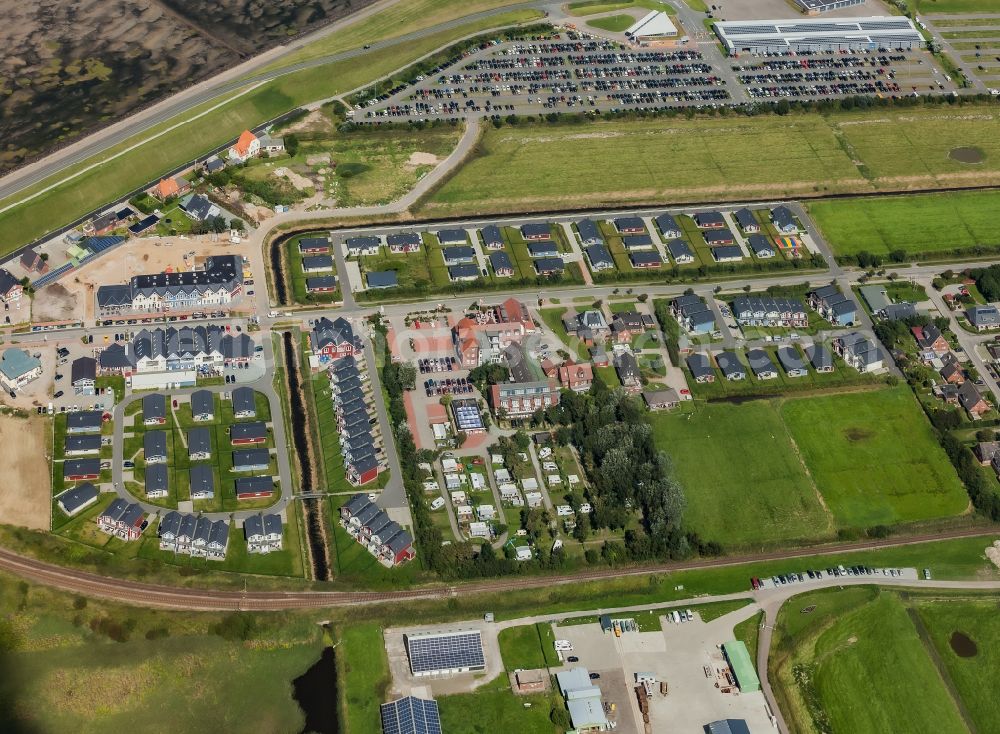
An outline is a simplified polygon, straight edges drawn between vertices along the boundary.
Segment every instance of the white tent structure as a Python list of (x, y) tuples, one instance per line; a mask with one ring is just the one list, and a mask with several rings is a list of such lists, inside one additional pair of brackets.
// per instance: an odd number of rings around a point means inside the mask
[(625, 35), (636, 40), (651, 39), (676, 36), (678, 32), (676, 27), (665, 12), (659, 11), (652, 11), (634, 24), (625, 31)]

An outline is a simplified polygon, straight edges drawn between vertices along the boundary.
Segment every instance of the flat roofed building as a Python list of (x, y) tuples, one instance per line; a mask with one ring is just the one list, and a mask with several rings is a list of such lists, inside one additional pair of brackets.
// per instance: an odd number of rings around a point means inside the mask
[(486, 666), (480, 630), (474, 629), (439, 632), (426, 632), (403, 635), (412, 674), (416, 676), (442, 675), (484, 671)]
[(825, 52), (836, 52), (849, 50), (912, 49), (924, 47), (924, 39), (911, 20), (903, 16), (875, 16), (863, 18), (825, 19), (813, 18), (800, 18), (784, 20), (736, 21), (719, 21), (713, 27), (729, 54), (748, 53), (781, 53), (802, 51)]
[(814, 15), (864, 4), (866, 0), (795, 0), (797, 5), (808, 15)]

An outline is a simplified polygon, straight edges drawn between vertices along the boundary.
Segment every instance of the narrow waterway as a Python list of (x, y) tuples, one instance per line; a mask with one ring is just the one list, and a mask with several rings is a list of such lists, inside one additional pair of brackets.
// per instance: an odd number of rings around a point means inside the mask
[[(291, 332), (283, 332), (284, 355), (291, 412), (291, 433), (295, 448), (294, 458), (298, 466), (302, 493), (308, 493), (315, 490), (312, 466), (309, 460), (309, 449), (307, 436), (308, 424), (302, 384)], [(323, 526), (322, 499), (311, 498), (302, 500), (306, 517), (307, 533), (315, 580), (327, 581), (331, 578), (326, 549), (326, 536)]]
[(276, 301), (278, 305), (287, 305), (287, 285), (282, 254), (285, 244), (293, 237), (300, 233), (294, 232), (275, 237), (271, 244), (270, 251), (270, 259), (274, 290)]

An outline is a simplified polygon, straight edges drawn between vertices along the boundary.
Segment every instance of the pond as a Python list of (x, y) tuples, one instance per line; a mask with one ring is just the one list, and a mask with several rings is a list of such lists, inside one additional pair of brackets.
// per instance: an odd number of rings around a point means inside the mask
[(334, 648), (326, 646), (317, 662), (302, 675), (293, 681), (293, 696), (305, 714), (305, 723), (302, 733), (313, 732), (317, 734), (339, 734), (339, 724), (337, 710), (337, 679)]
[(952, 149), (949, 153), (949, 158), (961, 163), (974, 164), (982, 163), (985, 159), (985, 154), (983, 150), (977, 147), (957, 147)]
[(951, 648), (956, 655), (963, 658), (970, 658), (975, 657), (978, 653), (978, 648), (975, 642), (966, 634), (958, 631), (954, 631), (951, 636), (949, 643)]

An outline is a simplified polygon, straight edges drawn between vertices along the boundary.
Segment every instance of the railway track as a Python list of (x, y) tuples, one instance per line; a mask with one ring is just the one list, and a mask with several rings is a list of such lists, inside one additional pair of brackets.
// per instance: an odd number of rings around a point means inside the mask
[(530, 589), (541, 589), (582, 582), (666, 572), (727, 567), (757, 562), (792, 560), (825, 554), (854, 552), (911, 545), (943, 540), (1000, 535), (1000, 528), (968, 528), (968, 529), (857, 543), (848, 543), (747, 555), (647, 565), (617, 569), (602, 568), (561, 575), (488, 580), (452, 585), (439, 584), (394, 591), (236, 591), (173, 587), (107, 577), (30, 558), (6, 549), (0, 549), (0, 569), (30, 581), (73, 593), (97, 597), (137, 606), (194, 611), (268, 611), (317, 608), (366, 606), (406, 601), (439, 600), (460, 596)]

